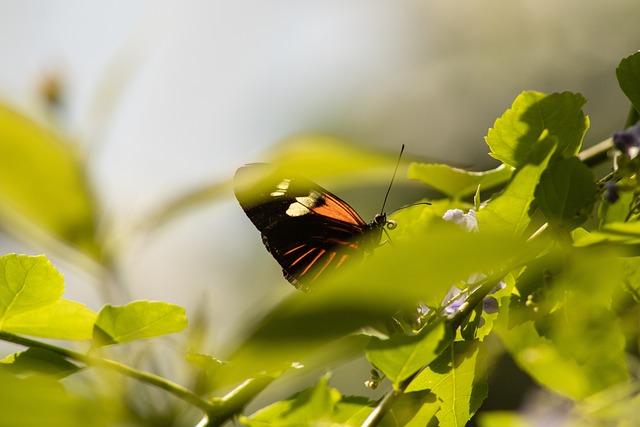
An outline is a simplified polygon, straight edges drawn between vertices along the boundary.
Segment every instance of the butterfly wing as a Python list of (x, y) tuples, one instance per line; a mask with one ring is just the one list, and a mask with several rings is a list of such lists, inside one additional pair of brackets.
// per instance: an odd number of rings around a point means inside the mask
[[(268, 165), (260, 164), (253, 164), (239, 168), (234, 179), (234, 189), (237, 199), (249, 218), (262, 234), (263, 243), (283, 269), (284, 276), (296, 287), (305, 290), (325, 271), (337, 269), (348, 259), (362, 257), (365, 241), (362, 237), (366, 234), (369, 241), (369, 234), (373, 229), (347, 203), (312, 181), (300, 177), (284, 178), (277, 174), (271, 173)], [(380, 238), (378, 231), (377, 242)]]

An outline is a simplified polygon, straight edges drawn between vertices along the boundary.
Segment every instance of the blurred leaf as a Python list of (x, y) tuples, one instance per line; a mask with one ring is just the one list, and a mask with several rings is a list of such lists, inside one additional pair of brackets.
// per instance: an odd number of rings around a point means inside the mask
[(504, 184), (508, 181), (513, 173), (513, 169), (503, 164), (496, 168), (488, 171), (480, 172), (472, 172), (442, 164), (432, 164), (412, 163), (409, 167), (408, 175), (409, 179), (416, 179), (452, 198), (457, 199), (464, 198), (474, 194), (480, 185), (482, 191)]
[(44, 427), (94, 426), (96, 427), (112, 425), (117, 412), (109, 405), (68, 393), (59, 383), (49, 376), (39, 375), (33, 375), (26, 378), (21, 378), (7, 373), (0, 369), (0, 407), (2, 407), (2, 415), (0, 419), (0, 425), (10, 427), (16, 426), (25, 427)]
[[(304, 176), (315, 181), (335, 180), (334, 184), (328, 183), (329, 188), (345, 187), (364, 179), (369, 185), (376, 182), (389, 183), (392, 176), (401, 147), (399, 145), (397, 152), (381, 151), (376, 151), (369, 147), (363, 146), (342, 138), (319, 134), (301, 134), (293, 137), (274, 147), (263, 160), (253, 159), (249, 162), (264, 161), (272, 163), (277, 173), (288, 175)], [(404, 154), (397, 176), (406, 176), (405, 172), (409, 162), (408, 155)]]
[(510, 411), (486, 411), (478, 414), (478, 423), (479, 427), (533, 427), (536, 425), (528, 421), (521, 415), (519, 413)]
[(22, 217), (28, 218), (31, 223), (59, 238), (93, 255), (97, 255), (97, 246), (95, 240), (95, 215), (94, 198), (78, 157), (70, 144), (59, 136), (12, 110), (0, 102), (0, 157), (1, 161), (0, 174), (0, 218), (14, 231), (29, 232)]
[(249, 426), (255, 427), (264, 426), (303, 426), (312, 425), (316, 422), (324, 422), (329, 423), (333, 415), (334, 409), (341, 398), (340, 393), (335, 389), (328, 387), (328, 377), (324, 375), (313, 388), (307, 389), (296, 394), (290, 398), (273, 404), (260, 410), (249, 417), (241, 417), (241, 422)]
[[(622, 260), (602, 250), (590, 250), (572, 251), (570, 257), (564, 256), (566, 268), (547, 285), (549, 289), (545, 294), (531, 301), (531, 307), (524, 308), (520, 305), (503, 301), (502, 309), (494, 328), (519, 366), (538, 382), (558, 393), (573, 399), (581, 399), (627, 381), (628, 375), (626, 368), (625, 340), (620, 321), (610, 309), (612, 295), (620, 288), (625, 270), (622, 266)], [(535, 324), (531, 321), (512, 323), (511, 319), (525, 309), (535, 311), (542, 303), (548, 306), (547, 310), (536, 310), (540, 315)]]
[(535, 192), (535, 196), (541, 211), (545, 216), (550, 225), (556, 226), (562, 225), (571, 230), (583, 223), (592, 212), (597, 190), (593, 174), (590, 169), (575, 157), (555, 161), (546, 169), (540, 178), (540, 182)]
[(522, 234), (530, 224), (529, 212), (539, 180), (556, 149), (555, 138), (548, 138), (543, 141), (540, 141), (530, 153), (530, 159), (518, 170), (505, 190), (500, 194), (493, 198), (477, 213), (478, 225), (481, 231), (502, 232), (518, 236)]
[(574, 241), (575, 246), (580, 247), (594, 246), (598, 245), (601, 246), (608, 243), (614, 243), (623, 244), (628, 247), (640, 245), (640, 220), (633, 222), (617, 222), (606, 224), (602, 228), (580, 236)]
[(547, 132), (558, 141), (557, 153), (565, 157), (572, 157), (579, 152), (584, 135), (589, 126), (589, 119), (584, 114), (582, 110), (586, 100), (582, 95), (566, 92), (547, 95), (537, 92), (523, 92), (514, 101), (511, 108), (504, 113), (502, 117), (496, 120), (493, 128), (489, 130), (486, 140), (491, 149), (491, 156), (513, 167), (520, 169), (529, 162), (530, 155), (546, 130)]
[(49, 350), (38, 348), (30, 348), (24, 351), (12, 354), (1, 361), (0, 362), (0, 370), (4, 369), (12, 374), (24, 376), (34, 373), (45, 374), (56, 379), (60, 379), (79, 371), (81, 368), (60, 355)]
[(13, 316), (5, 321), (3, 329), (8, 332), (46, 338), (73, 340), (86, 340), (92, 338), (92, 333), (97, 314), (82, 304), (64, 299), (60, 299), (51, 304)]
[(60, 298), (64, 290), (63, 278), (44, 255), (36, 256), (10, 254), (0, 257), (0, 330), (4, 329), (4, 324), (6, 320), (18, 314), (30, 311), (51, 304)]
[(408, 387), (406, 391), (431, 390), (441, 401), (441, 409), (436, 415), (441, 427), (465, 425), (477, 410), (486, 397), (488, 390), (487, 382), (486, 351), (483, 343), (474, 339), (474, 341), (453, 342), (439, 357), (417, 376)]
[(366, 356), (376, 368), (380, 370), (396, 385), (404, 380), (435, 359), (441, 350), (453, 340), (454, 334), (443, 321), (423, 328), (419, 334), (413, 335), (395, 334), (384, 340), (373, 337), (366, 349)]
[(163, 302), (135, 301), (123, 306), (105, 305), (99, 313), (94, 327), (94, 338), (105, 345), (121, 343), (150, 338), (181, 331), (187, 326), (187, 319), (185, 315), (185, 309), (179, 306)]
[(636, 111), (640, 112), (640, 52), (637, 52), (621, 60), (621, 61), (616, 70), (616, 74), (620, 88), (631, 102)]
[(519, 240), (491, 234), (469, 233), (455, 225), (442, 221), (428, 233), (414, 236), (413, 240), (394, 240), (395, 244), (380, 247), (368, 262), (353, 266), (334, 275), (329, 275), (307, 294), (297, 293), (279, 305), (260, 322), (230, 358), (229, 380), (241, 380), (261, 371), (280, 369), (294, 361), (301, 362), (311, 353), (317, 354), (330, 342), (367, 326), (374, 326), (403, 308), (414, 307), (419, 300), (430, 306), (438, 305), (452, 284), (466, 279), (474, 272), (499, 270), (510, 260), (530, 248)]

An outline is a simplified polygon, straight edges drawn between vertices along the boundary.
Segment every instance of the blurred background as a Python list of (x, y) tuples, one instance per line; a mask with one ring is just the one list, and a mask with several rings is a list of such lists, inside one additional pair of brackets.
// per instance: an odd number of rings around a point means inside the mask
[[(637, 28), (640, 4), (634, 0), (600, 2), (533, 0), (391, 1), (387, 0), (317, 1), (272, 0), (210, 1), (201, 0), (104, 2), (79, 0), (0, 0), (0, 102), (55, 129), (77, 146), (96, 202), (98, 230), (118, 249), (112, 261), (118, 276), (105, 279), (119, 285), (119, 291), (106, 295), (103, 289), (105, 278), (82, 269), (62, 252), (48, 254), (66, 277), (67, 297), (87, 304), (96, 311), (106, 302), (122, 303), (135, 299), (160, 300), (182, 305), (192, 314), (204, 307), (211, 332), (211, 349), (219, 348), (260, 313), (294, 290), (281, 276), (279, 268), (261, 245), (259, 235), (238, 206), (227, 184), (240, 164), (262, 160), (271, 147), (302, 133), (327, 134), (387, 154), (392, 165), (402, 143), (409, 158), (432, 159), (479, 170), (494, 167), (482, 137), (522, 90), (581, 92), (588, 100), (585, 110), (592, 120), (585, 144), (592, 146), (623, 126), (629, 106), (617, 85), (614, 71), (620, 59), (640, 49), (640, 34)], [(148, 233), (143, 222), (183, 194), (219, 184), (220, 191), (210, 202), (182, 212)], [(355, 195), (354, 205), (368, 222), (381, 204), (385, 185), (373, 192), (347, 184), (329, 187), (340, 195)], [(5, 224), (1, 252), (42, 253), (47, 249)]]

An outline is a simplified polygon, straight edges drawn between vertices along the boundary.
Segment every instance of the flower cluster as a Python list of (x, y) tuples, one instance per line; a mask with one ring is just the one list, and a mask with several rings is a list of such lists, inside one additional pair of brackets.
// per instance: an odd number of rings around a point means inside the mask
[(616, 149), (631, 158), (637, 155), (640, 144), (640, 123), (639, 123), (623, 131), (618, 131), (613, 134), (613, 143)]

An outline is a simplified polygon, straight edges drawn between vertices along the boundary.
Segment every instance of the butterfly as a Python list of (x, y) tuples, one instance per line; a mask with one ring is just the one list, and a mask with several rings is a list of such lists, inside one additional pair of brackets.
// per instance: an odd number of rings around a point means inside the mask
[(379, 246), (384, 228), (393, 229), (397, 223), (388, 219), (385, 213), (376, 214), (373, 221), (368, 223), (347, 203), (334, 194), (314, 182), (302, 177), (281, 176), (267, 164), (256, 163), (239, 167), (234, 177), (234, 190), (236, 198), (246, 214), (262, 235), (262, 242), (281, 267), (285, 278), (298, 289), (308, 291), (319, 278), (327, 272), (336, 270), (355, 259), (359, 259)]

